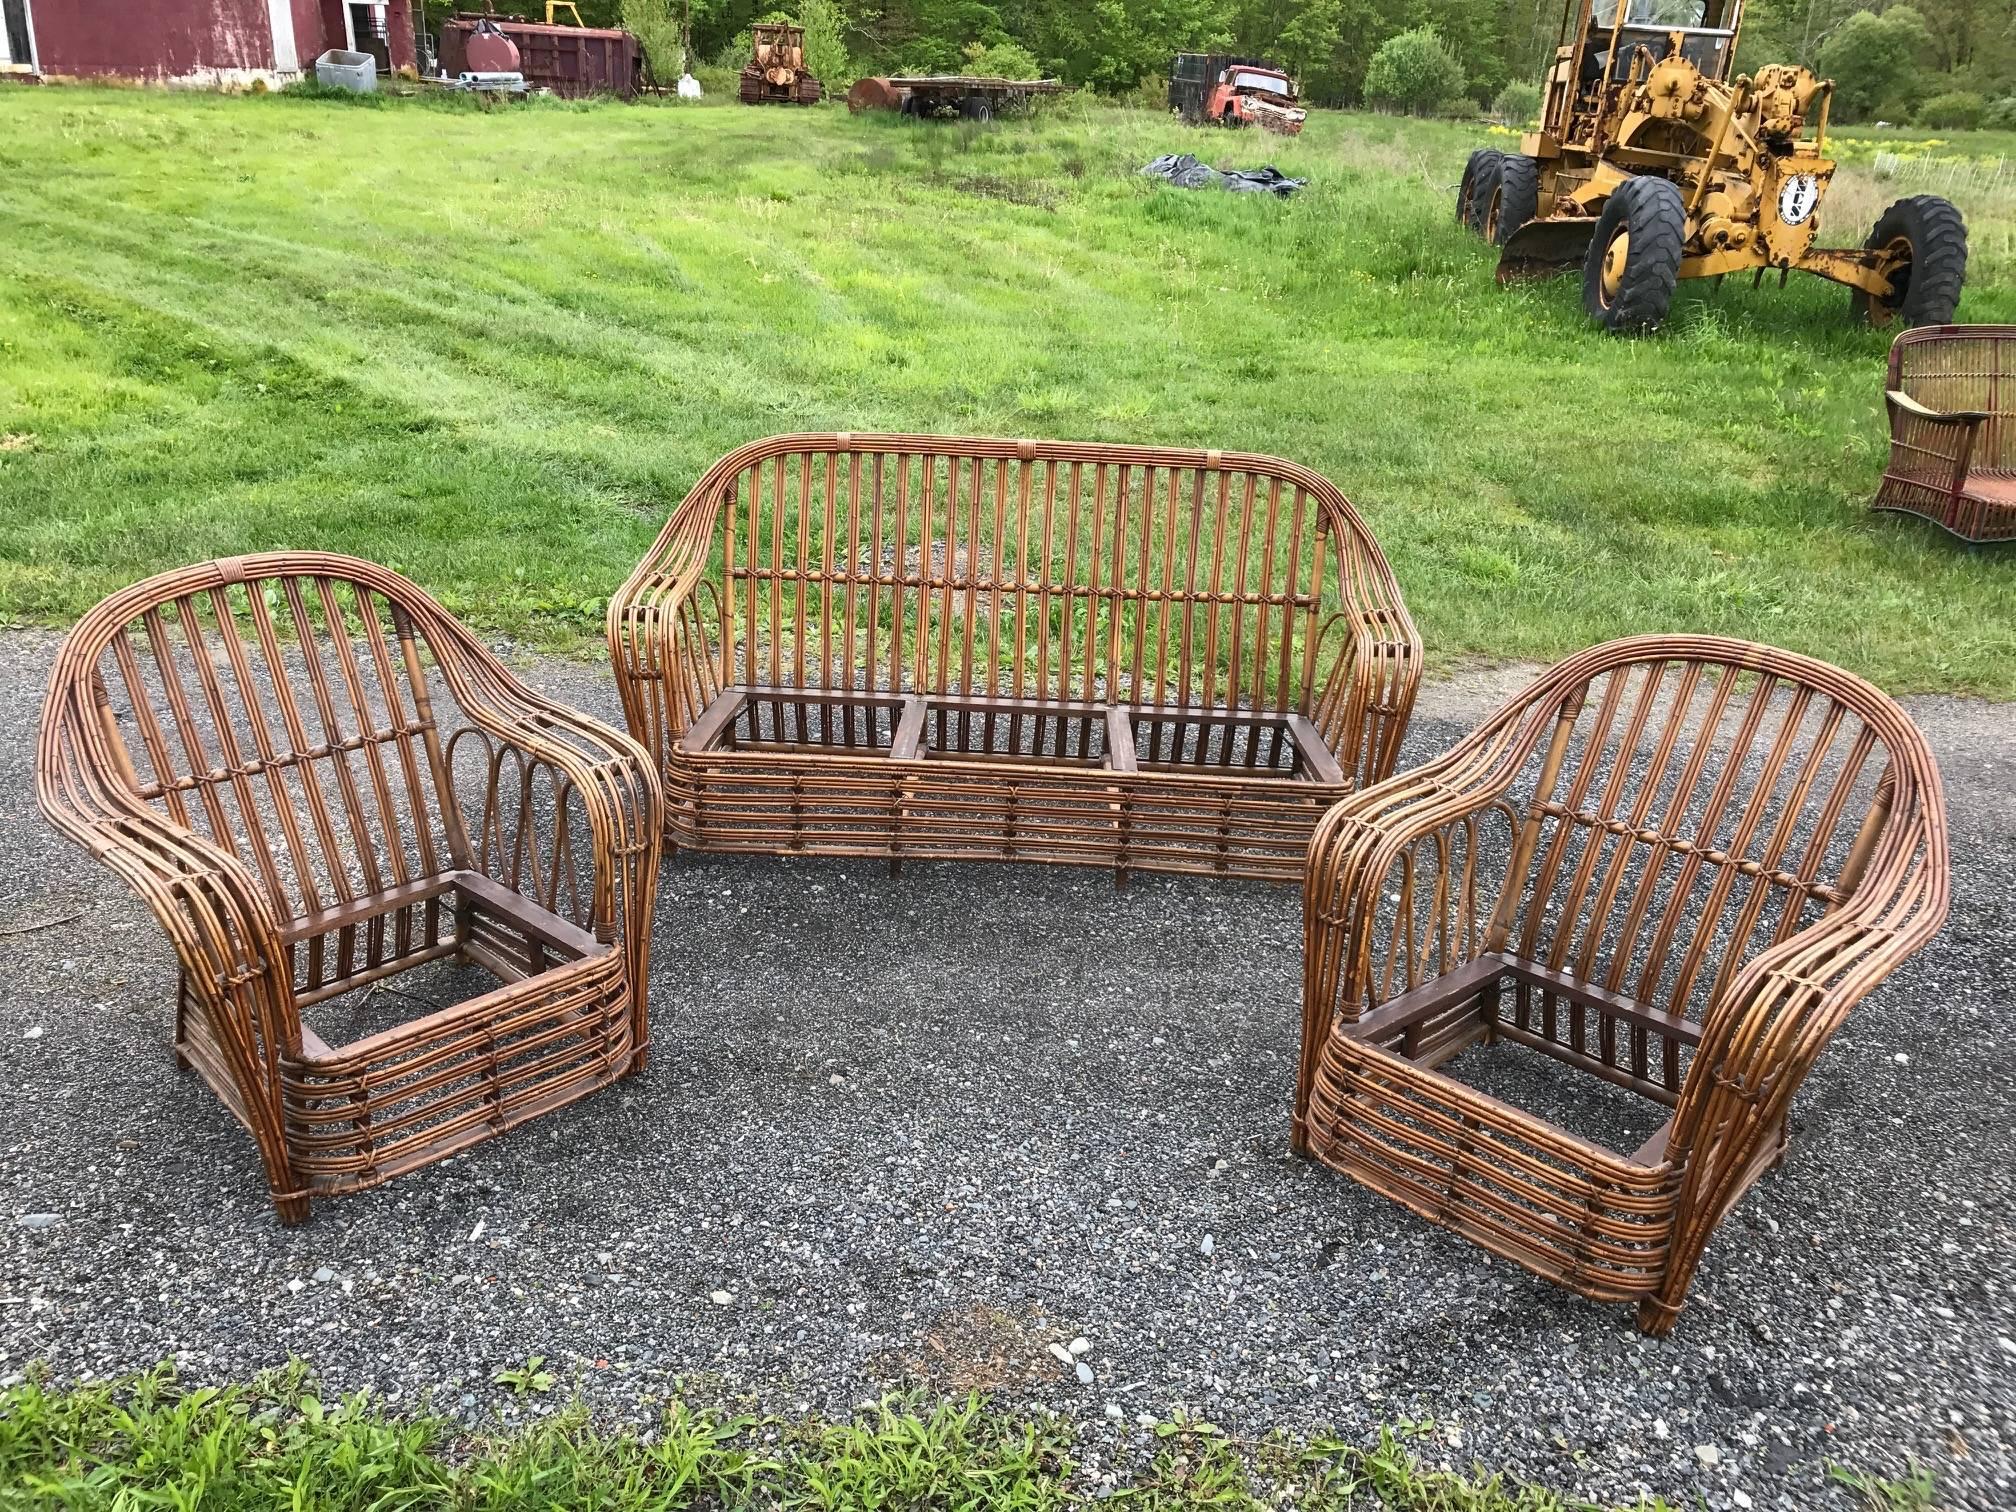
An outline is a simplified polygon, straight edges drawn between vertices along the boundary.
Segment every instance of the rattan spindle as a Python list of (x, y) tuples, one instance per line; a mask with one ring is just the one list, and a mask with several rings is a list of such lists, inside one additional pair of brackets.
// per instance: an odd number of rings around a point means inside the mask
[[(1716, 638), (1649, 636), (1603, 644), (1553, 668), (1443, 757), (1345, 799), (1330, 810), (1311, 843), (1305, 890), (1305, 1003), (1294, 1146), (1502, 1257), (1594, 1300), (1638, 1302), (1640, 1327), (1655, 1336), (1671, 1330), (1708, 1239), (1736, 1199), (1784, 1153), (1787, 1103), (1852, 1005), (1937, 932), (1948, 910), (1947, 834), (1939, 774), (1923, 736), (1887, 695), (1835, 667), (1775, 649)], [(1650, 1101), (1667, 1121), (1634, 1153), (1621, 1154), (1458, 1080), (1445, 1066), (1457, 1055), (1513, 1054), (1521, 1047)]]
[(1921, 327), (1901, 333), (1891, 347), (1886, 398), (1892, 436), (1890, 456), (1872, 509), (1919, 514), (1967, 543), (2016, 541), (2016, 325)]
[[(573, 1101), (642, 1067), (649, 1039), (645, 989), (663, 804), (655, 767), (627, 737), (529, 691), (424, 592), (390, 570), (346, 557), (303, 552), (238, 557), (174, 570), (117, 593), (85, 615), (61, 649), (52, 672), (38, 745), (38, 801), (50, 820), (133, 888), (166, 929), (182, 967), (175, 1046), (253, 1134), (281, 1220), (304, 1221), (311, 1198), (370, 1187)], [(304, 1022), (303, 1009), (384, 989), (400, 974), (443, 960), (480, 968), (494, 989), (334, 1047)]]
[(696, 483), (609, 607), (609, 645), (631, 733), (656, 757), (666, 782), (668, 838), (699, 850), (955, 859), (1011, 859), (1297, 880), (1309, 832), (1330, 800), (1392, 770), (1420, 676), (1420, 643), (1382, 553), (1342, 494), (1319, 474), (1271, 456), (1056, 442), (843, 433), (770, 437), (725, 456)]

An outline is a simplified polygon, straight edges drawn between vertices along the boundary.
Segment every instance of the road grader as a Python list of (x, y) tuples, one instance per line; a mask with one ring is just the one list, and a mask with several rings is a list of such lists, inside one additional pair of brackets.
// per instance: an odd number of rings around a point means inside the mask
[(1655, 328), (1667, 314), (1678, 280), (1777, 270), (1782, 283), (1795, 268), (1848, 286), (1854, 315), (1872, 324), (1938, 325), (1951, 321), (1964, 278), (1967, 250), (1963, 217), (1946, 199), (1917, 194), (1890, 205), (1861, 248), (1818, 247), (1822, 205), (1837, 165), (1824, 154), (1833, 84), (1794, 64), (1775, 64), (1730, 77), (1744, 0), (1568, 0), (1539, 130), (1525, 135), (1517, 154), (1484, 149), (1470, 154), (1458, 193), (1457, 218), (1500, 248), (1499, 283), (1582, 269), (1584, 308), (1611, 332), (1631, 333)]

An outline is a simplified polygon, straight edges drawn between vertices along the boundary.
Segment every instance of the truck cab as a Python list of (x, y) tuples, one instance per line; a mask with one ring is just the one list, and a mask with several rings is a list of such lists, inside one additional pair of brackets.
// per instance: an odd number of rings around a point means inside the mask
[(1179, 54), (1172, 65), (1169, 88), (1170, 107), (1188, 123), (1230, 126), (1257, 126), (1285, 135), (1299, 135), (1307, 114), (1300, 104), (1295, 82), (1284, 70), (1262, 60), (1207, 54)]

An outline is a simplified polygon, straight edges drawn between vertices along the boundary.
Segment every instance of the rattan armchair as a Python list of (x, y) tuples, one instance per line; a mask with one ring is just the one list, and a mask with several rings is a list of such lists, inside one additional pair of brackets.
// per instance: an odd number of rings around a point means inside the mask
[[(167, 931), (180, 962), (176, 1047), (253, 1135), (281, 1221), (304, 1221), (311, 1198), (366, 1188), (467, 1147), (641, 1069), (649, 1040), (645, 984), (663, 802), (654, 767), (627, 737), (530, 692), (427, 595), (395, 573), (362, 561), (319, 553), (277, 553), (210, 562), (167, 573), (117, 593), (84, 616), (55, 660), (38, 749), (38, 799), (48, 819), (134, 888)], [(488, 990), (337, 1046), (323, 1042), (303, 1010), (334, 1011), (434, 961), (474, 967)]]
[[(1657, 1336), (1672, 1328), (1706, 1243), (1734, 1202), (1784, 1152), (1787, 1104), (1852, 1005), (1937, 932), (1948, 909), (1947, 839), (1939, 775), (1923, 736), (1888, 696), (1832, 666), (1762, 646), (1704, 637), (1641, 637), (1598, 646), (1552, 669), (1443, 757), (1337, 803), (1312, 839), (1305, 890), (1305, 1002), (1294, 1146), (1498, 1255), (1594, 1300), (1638, 1303), (1640, 1328)], [(1670, 1115), (1635, 1152), (1622, 1154), (1455, 1078), (1452, 1057), (1478, 1082), (1521, 1046), (1646, 1100)]]
[(1918, 514), (1968, 543), (2016, 541), (2016, 325), (1918, 327), (1899, 334), (1890, 351), (1886, 400), (1891, 428), (1891, 453), (1872, 509)]
[(671, 841), (701, 850), (943, 859), (1010, 859), (1299, 881), (1308, 835), (1331, 800), (1392, 770), (1420, 676), (1420, 643), (1381, 550), (1342, 494), (1316, 472), (1272, 457), (1216, 451), (910, 435), (775, 436), (729, 453), (696, 483), (609, 607), (609, 647), (630, 730), (661, 765)]

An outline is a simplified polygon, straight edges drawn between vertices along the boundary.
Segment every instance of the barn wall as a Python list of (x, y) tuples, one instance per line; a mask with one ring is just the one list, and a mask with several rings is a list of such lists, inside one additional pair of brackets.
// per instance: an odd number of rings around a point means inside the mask
[[(116, 75), (156, 79), (204, 79), (270, 71), (275, 65), (269, 0), (60, 0), (34, 6), (34, 20), (38, 57), (43, 73), (57, 75)], [(301, 36), (297, 50), (306, 52), (317, 37)]]

